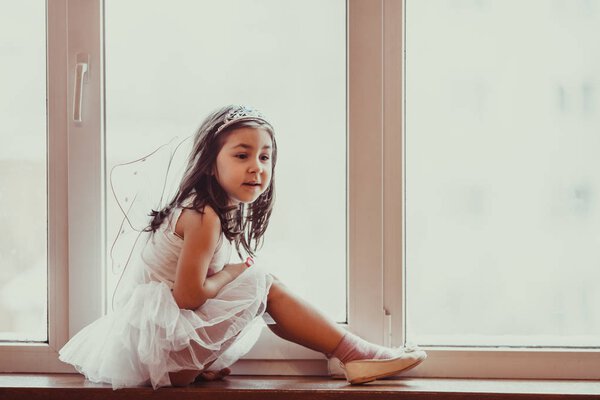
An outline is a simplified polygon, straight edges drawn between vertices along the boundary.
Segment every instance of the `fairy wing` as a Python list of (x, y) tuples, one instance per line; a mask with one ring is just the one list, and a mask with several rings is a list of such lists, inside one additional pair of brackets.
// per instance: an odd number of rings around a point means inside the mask
[[(134, 160), (114, 165), (111, 170), (109, 179), (111, 191), (119, 218), (120, 222), (109, 251), (111, 270), (114, 275), (120, 275), (113, 297), (113, 307), (116, 292), (121, 291), (118, 296), (122, 297), (126, 296), (127, 288), (132, 285), (122, 282), (127, 268), (132, 264), (134, 270), (139, 269), (142, 251), (150, 239), (151, 233), (146, 231), (151, 221), (151, 210), (162, 210), (175, 196), (186, 166), (187, 158), (192, 142), (192, 135), (181, 140), (177, 136), (150, 153)], [(137, 280), (141, 271), (129, 271), (127, 281)]]

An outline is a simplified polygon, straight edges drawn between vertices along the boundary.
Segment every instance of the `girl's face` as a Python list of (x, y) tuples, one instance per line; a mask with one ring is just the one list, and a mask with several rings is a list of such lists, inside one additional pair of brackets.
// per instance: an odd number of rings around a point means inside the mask
[(227, 134), (225, 141), (217, 157), (215, 175), (218, 182), (229, 196), (232, 206), (241, 203), (252, 203), (263, 193), (267, 190), (271, 182), (272, 168), (272, 141), (268, 132), (262, 128), (243, 127), (234, 130)]

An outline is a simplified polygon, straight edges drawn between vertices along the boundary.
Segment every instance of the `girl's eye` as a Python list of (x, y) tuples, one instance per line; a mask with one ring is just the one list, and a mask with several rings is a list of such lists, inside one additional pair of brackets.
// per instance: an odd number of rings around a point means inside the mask
[(247, 155), (245, 154), (237, 154), (235, 157), (242, 159), (248, 158), (247, 157)]
[(271, 158), (269, 156), (265, 155), (263, 156), (261, 156), (261, 160), (266, 161), (267, 161)]

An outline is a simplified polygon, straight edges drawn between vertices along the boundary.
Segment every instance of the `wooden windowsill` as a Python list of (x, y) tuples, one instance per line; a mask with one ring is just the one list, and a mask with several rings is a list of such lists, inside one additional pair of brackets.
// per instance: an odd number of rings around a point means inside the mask
[(409, 378), (382, 380), (359, 386), (349, 386), (345, 380), (338, 380), (325, 377), (271, 376), (229, 376), (223, 381), (199, 383), (183, 388), (164, 388), (154, 391), (150, 387), (128, 388), (115, 391), (108, 384), (95, 384), (85, 380), (80, 374), (0, 374), (0, 399), (93, 399), (127, 399), (140, 398), (165, 399), (177, 398), (178, 400), (207, 398), (223, 400), (258, 399), (284, 399), (288, 400), (301, 399), (330, 399), (340, 397), (346, 399), (434, 399), (438, 400), (457, 399), (498, 400), (502, 399), (529, 400), (600, 399), (600, 381), (514, 380)]

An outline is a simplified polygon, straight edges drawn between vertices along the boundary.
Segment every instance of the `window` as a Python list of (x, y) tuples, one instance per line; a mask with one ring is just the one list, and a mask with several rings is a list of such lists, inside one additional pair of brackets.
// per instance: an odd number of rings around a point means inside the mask
[[(322, 2), (318, 0), (292, 3), (275, 0), (248, 2), (243, 0), (211, 2), (183, 1), (164, 6), (163, 2), (105, 0), (106, 114), (106, 145), (107, 173), (116, 164), (140, 158), (177, 136), (174, 145), (194, 133), (206, 115), (217, 107), (233, 103), (254, 105), (266, 114), (275, 127), (279, 154), (276, 172), (277, 200), (263, 247), (256, 261), (331, 318), (341, 323), (347, 323), (346, 296), (346, 6), (344, 0)], [(113, 239), (123, 217), (108, 187), (107, 192), (108, 241)], [(184, 141), (172, 171), (183, 171), (192, 140)], [(109, 300), (119, 274), (110, 273), (109, 266), (107, 294)], [(147, 178), (131, 175), (131, 186), (138, 182), (147, 189)], [(180, 174), (172, 174), (172, 185), (175, 189)], [(237, 255), (233, 252), (231, 262), (237, 261)], [(304, 29), (307, 23), (311, 25), (309, 32)]]
[[(600, 358), (597, 349), (502, 347), (487, 348), (463, 338), (457, 342), (422, 340), (432, 333), (419, 327), (410, 301), (420, 283), (411, 283), (417, 276), (411, 269), (420, 258), (412, 246), (417, 237), (410, 235), (414, 202), (410, 192), (417, 170), (411, 167), (415, 142), (411, 140), (418, 101), (412, 104), (410, 31), (412, 1), (405, 3), (399, 0), (348, 0), (342, 8), (331, 10), (342, 2), (314, 2), (315, 13), (330, 11), (346, 21), (345, 46), (324, 70), (331, 74), (314, 80), (346, 91), (345, 107), (337, 96), (331, 102), (338, 113), (333, 125), (338, 139), (346, 135), (345, 152), (335, 153), (339, 163), (346, 163), (345, 172), (334, 172), (346, 176), (346, 211), (335, 209), (332, 214), (346, 219), (347, 257), (347, 321), (347, 327), (370, 341), (400, 346), (408, 339), (428, 345), (429, 361), (411, 372), (411, 376), (525, 378), (593, 378)], [(153, 41), (159, 47), (174, 52), (145, 58), (143, 49), (131, 48), (130, 60), (112, 58), (111, 46), (119, 46), (108, 20), (114, 2), (95, 0), (83, 2), (54, 1), (47, 3), (48, 126), (48, 343), (0, 344), (0, 368), (4, 371), (43, 372), (67, 372), (73, 370), (57, 361), (57, 350), (81, 328), (102, 315), (109, 300), (106, 294), (111, 282), (104, 274), (106, 262), (105, 249), (113, 234), (103, 221), (111, 218), (105, 181), (111, 164), (130, 156), (115, 153), (114, 160), (107, 149), (132, 128), (117, 118), (130, 107), (142, 122), (147, 115), (134, 96), (154, 85), (172, 90), (159, 70), (168, 71), (168, 64), (158, 68), (155, 79), (143, 86), (140, 76), (147, 81), (145, 65), (155, 59), (181, 61), (184, 74), (194, 74), (192, 53)], [(323, 356), (276, 340), (268, 336), (233, 371), (239, 373), (327, 373)], [(161, 115), (161, 128), (191, 134), (213, 103), (202, 99), (192, 111), (175, 107), (163, 113), (155, 99), (153, 114)], [(565, 83), (562, 89), (555, 87), (555, 107), (570, 106), (574, 86)], [(485, 7), (488, 2), (461, 1), (444, 3), (422, 2), (439, 11), (445, 4), (457, 4), (463, 9)], [(571, 211), (585, 211), (584, 200), (592, 192), (578, 189), (571, 197)], [(477, 85), (466, 85), (468, 96), (451, 107), (476, 104), (481, 91)], [(82, 122), (74, 121), (74, 96), (82, 81)], [(580, 103), (593, 108), (593, 83), (580, 91)], [(251, 98), (249, 85), (236, 101), (252, 103), (271, 101)], [(182, 80), (171, 79), (177, 90), (169, 98), (189, 90)], [(472, 203), (482, 197), (477, 190), (466, 190)], [(342, 24), (330, 27), (339, 44)], [(140, 15), (133, 13), (120, 26), (132, 25)], [(87, 73), (79, 78), (76, 65), (88, 65)], [(317, 61), (307, 64), (308, 71), (318, 75)], [(345, 61), (344, 85), (336, 72)], [(165, 141), (161, 135), (150, 147), (150, 151)], [(163, 13), (165, 24), (174, 19), (168, 17), (173, 8)], [(144, 3), (142, 13), (150, 13), (153, 5)], [(278, 123), (290, 126), (283, 112)], [(265, 34), (266, 44), (278, 45)], [(337, 304), (330, 312), (336, 316), (340, 308)], [(318, 99), (321, 86), (312, 87)], [(575, 115), (564, 115), (561, 124)], [(131, 88), (130, 92), (120, 93), (122, 87)], [(402, 59), (406, 37), (406, 60)], [(192, 28), (177, 26), (181, 32)], [(301, 92), (306, 88), (290, 87)], [(181, 116), (194, 114), (187, 120)], [(140, 148), (136, 155), (148, 149)]]
[[(600, 303), (600, 277), (596, 264), (598, 202), (594, 195), (600, 181), (594, 149), (598, 110), (593, 101), (596, 77), (592, 66), (600, 59), (596, 46), (598, 14), (588, 2), (548, 2), (407, 1), (405, 17), (405, 215), (406, 320), (407, 339), (435, 350), (452, 347), (472, 352), (515, 352), (530, 358), (528, 375), (537, 377), (550, 368), (532, 367), (541, 358), (551, 360), (550, 352), (564, 361), (569, 352), (599, 355), (600, 319), (595, 305)], [(577, 367), (552, 360), (562, 377), (577, 375)], [(497, 373), (504, 360), (492, 362), (479, 373)]]
[[(112, 235), (103, 223), (112, 211), (102, 208), (110, 194), (104, 184), (109, 168), (122, 154), (113, 159), (104, 149), (122, 129), (116, 117), (125, 111), (113, 105), (108, 97), (120, 89), (109, 81), (119, 82), (112, 68), (116, 68), (118, 59), (109, 62), (111, 41), (107, 16), (113, 3), (96, 1), (84, 2), (53, 1), (47, 4), (48, 37), (49, 193), (50, 266), (49, 271), (49, 338), (47, 344), (15, 346), (13, 342), (0, 347), (2, 371), (45, 372), (67, 372), (73, 370), (57, 361), (57, 350), (80, 329), (102, 315), (108, 302), (107, 287), (112, 284), (105, 275), (106, 255), (104, 250)], [(326, 190), (334, 190), (335, 206), (320, 218), (330, 218), (328, 224), (341, 231), (328, 245), (334, 245), (335, 256), (327, 255), (350, 274), (344, 280), (342, 272), (332, 272), (340, 275), (335, 304), (324, 304), (330, 315), (371, 340), (381, 340), (383, 311), (375, 293), (381, 293), (381, 264), (377, 261), (380, 248), (376, 242), (361, 240), (365, 232), (376, 231), (380, 220), (377, 208), (367, 216), (347, 212), (358, 200), (367, 208), (376, 198), (364, 193), (359, 187), (380, 191), (380, 186), (374, 175), (348, 176), (347, 167), (378, 172), (377, 164), (365, 159), (361, 164), (355, 156), (346, 158), (346, 149), (353, 146), (352, 127), (367, 114), (362, 109), (349, 116), (347, 88), (353, 85), (345, 75), (347, 68), (347, 12), (345, 3), (340, 1), (327, 4), (315, 3), (314, 7), (338, 22), (327, 27), (329, 44), (322, 40), (305, 43), (296, 39), (300, 53), (310, 60), (296, 60), (297, 54), (288, 54), (287, 64), (304, 61), (305, 71), (288, 70), (296, 74), (312, 74), (308, 85), (301, 80), (291, 80), (290, 89), (299, 93), (316, 92), (328, 84), (332, 98), (323, 98), (330, 110), (326, 112), (298, 98), (289, 100), (296, 113), (282, 114), (275, 123), (290, 127), (298, 110), (313, 113), (313, 118), (294, 128), (299, 136), (304, 129), (316, 135), (313, 124), (317, 121), (331, 131), (340, 149), (327, 154), (315, 152), (306, 170), (315, 176), (319, 172), (312, 169), (318, 160), (330, 166), (326, 172), (332, 181)], [(240, 373), (256, 359), (285, 360), (278, 363), (259, 363), (263, 373), (287, 371), (291, 373), (327, 373), (324, 356), (270, 337), (266, 329), (265, 338), (240, 365), (236, 372)], [(206, 104), (194, 106), (193, 117), (173, 129), (172, 122), (181, 120), (173, 117), (166, 125), (173, 130), (183, 128), (189, 135), (214, 104), (205, 99)], [(250, 86), (235, 101), (248, 103), (267, 102), (277, 107), (271, 99), (249, 98)], [(124, 69), (144, 67), (143, 60), (134, 57), (121, 65)], [(295, 153), (290, 151), (287, 170), (299, 169), (300, 159), (294, 161)], [(315, 59), (328, 56), (328, 67), (319, 69)], [(255, 34), (269, 46), (281, 46), (270, 41), (269, 35), (262, 37), (259, 31)], [(135, 87), (134, 70), (125, 85)], [(360, 147), (372, 152), (370, 141), (364, 140)], [(370, 261), (367, 267), (357, 268), (360, 258)], [(82, 101), (79, 111), (73, 101), (81, 95)], [(352, 63), (365, 58), (355, 51)], [(188, 59), (189, 66), (192, 70), (198, 60)], [(334, 54), (328, 54), (336, 42), (339, 46)], [(252, 373), (261, 373), (260, 369), (251, 366)], [(75, 120), (78, 110), (82, 116), (81, 121)], [(160, 137), (151, 146), (163, 143)], [(377, 74), (367, 73), (363, 77), (373, 77)], [(287, 146), (295, 146), (290, 137)], [(376, 101), (371, 109), (381, 107)], [(359, 43), (357, 32), (352, 39)], [(290, 365), (289, 359), (298, 360)], [(125, 99), (134, 102), (133, 96)]]
[(44, 2), (39, 1), (34, 4), (15, 3), (10, 5), (2, 4), (4, 11), (0, 13), (0, 50), (3, 54), (3, 61), (0, 65), (0, 87), (4, 88), (0, 94), (0, 140), (2, 144), (0, 151), (0, 223), (4, 227), (0, 241), (0, 251), (2, 262), (0, 278), (0, 341), (31, 342), (47, 342), (47, 292), (46, 288), (48, 264), (47, 259), (47, 160), (46, 121), (45, 16)]
[[(600, 15), (592, 12), (588, 3), (566, 2), (504, 2), (493, 6), (488, 2), (407, 1), (406, 35), (406, 156), (406, 247), (408, 327), (414, 341), (431, 345), (493, 346), (600, 347), (600, 316), (595, 305), (600, 304), (600, 275), (596, 250), (600, 237), (596, 231), (600, 214), (595, 194), (600, 188), (595, 148), (598, 110), (594, 102), (597, 76), (590, 67), (600, 60), (595, 38)], [(510, 33), (505, 30), (508, 20), (511, 26)]]

